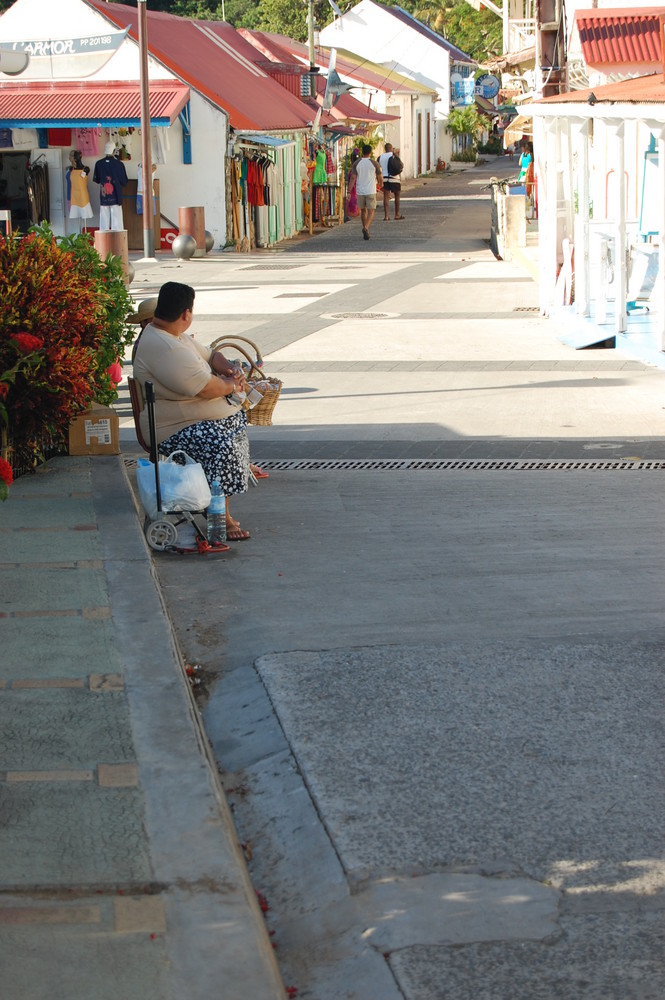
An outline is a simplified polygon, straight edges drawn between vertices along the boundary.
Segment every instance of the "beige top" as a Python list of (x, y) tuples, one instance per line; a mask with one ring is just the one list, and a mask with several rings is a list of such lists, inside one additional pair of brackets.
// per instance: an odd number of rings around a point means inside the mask
[[(152, 380), (155, 396), (155, 419), (157, 442), (160, 443), (178, 431), (201, 420), (223, 419), (236, 413), (240, 406), (228, 404), (226, 397), (207, 399), (196, 396), (209, 382), (212, 371), (209, 364), (213, 351), (200, 344), (186, 333), (176, 337), (149, 324), (144, 330), (137, 347), (133, 370), (145, 398), (145, 380)], [(147, 412), (144, 407), (140, 417), (141, 429), (147, 440), (149, 433)]]

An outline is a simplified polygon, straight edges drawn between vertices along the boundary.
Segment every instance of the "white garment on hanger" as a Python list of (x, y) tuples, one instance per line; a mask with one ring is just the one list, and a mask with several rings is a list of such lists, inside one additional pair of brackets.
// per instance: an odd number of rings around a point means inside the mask
[(153, 163), (160, 165), (166, 164), (167, 152), (170, 148), (170, 141), (167, 128), (159, 127), (151, 130), (151, 143)]
[(12, 132), (12, 142), (14, 148), (28, 148), (33, 149), (39, 147), (39, 138), (37, 130), (33, 128), (15, 128), (11, 130)]

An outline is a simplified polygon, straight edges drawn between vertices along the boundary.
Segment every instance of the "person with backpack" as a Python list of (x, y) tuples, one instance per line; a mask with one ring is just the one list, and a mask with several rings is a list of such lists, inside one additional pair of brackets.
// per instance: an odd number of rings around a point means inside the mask
[(393, 194), (395, 201), (395, 220), (401, 220), (405, 218), (400, 212), (401, 185), (400, 176), (404, 166), (399, 156), (399, 149), (392, 147), (390, 143), (386, 143), (385, 152), (379, 158), (383, 173), (383, 188), (384, 222), (389, 220), (390, 195)]

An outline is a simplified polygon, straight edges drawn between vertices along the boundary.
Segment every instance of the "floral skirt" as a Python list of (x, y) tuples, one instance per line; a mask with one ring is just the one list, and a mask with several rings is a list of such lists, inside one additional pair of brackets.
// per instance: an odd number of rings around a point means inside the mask
[(169, 455), (178, 450), (184, 450), (188, 456), (201, 464), (210, 485), (215, 479), (220, 482), (224, 496), (230, 496), (244, 492), (248, 489), (249, 463), (249, 442), (246, 430), (247, 420), (245, 411), (241, 410), (225, 419), (199, 421), (173, 434), (159, 445), (159, 453)]

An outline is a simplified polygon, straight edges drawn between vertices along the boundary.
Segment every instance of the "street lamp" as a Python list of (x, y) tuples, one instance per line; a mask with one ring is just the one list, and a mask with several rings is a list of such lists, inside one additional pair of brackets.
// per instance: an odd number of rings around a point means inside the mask
[(138, 34), (140, 65), (139, 69), (140, 79), (141, 149), (142, 183), (143, 195), (143, 236), (144, 258), (155, 258), (152, 183), (152, 154), (150, 138), (150, 122), (147, 31), (147, 13), (146, 0), (137, 0), (138, 18)]

